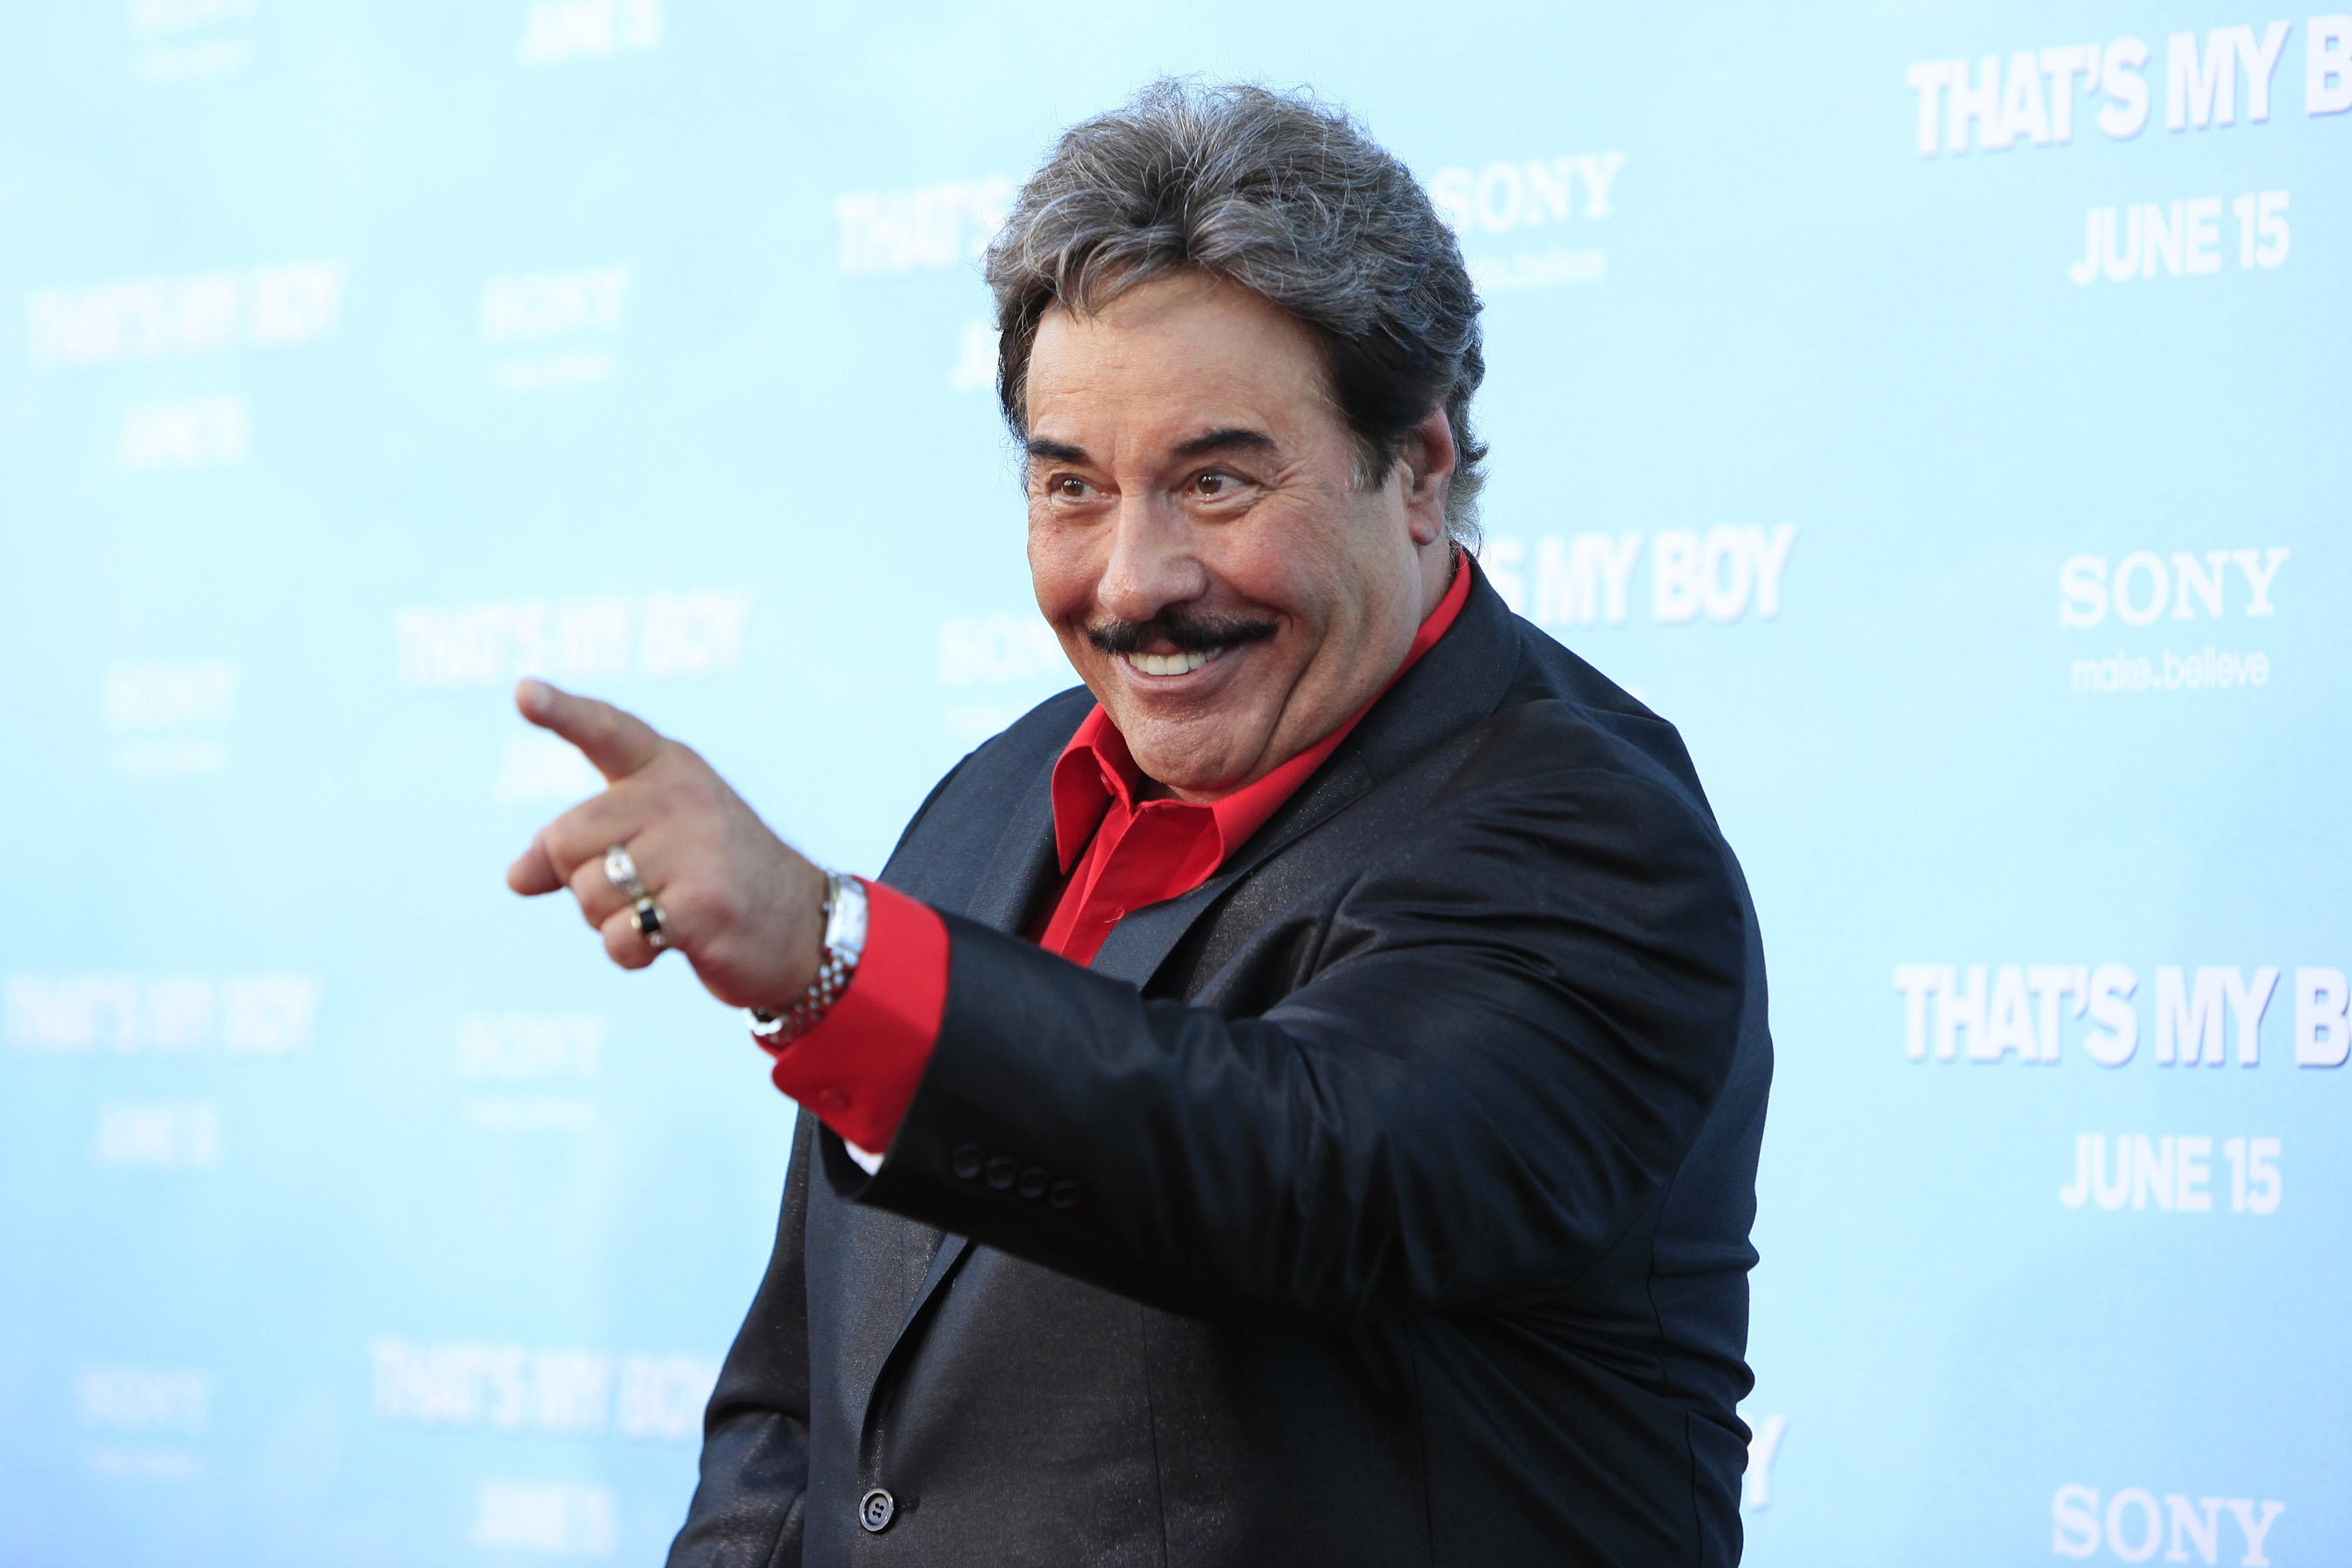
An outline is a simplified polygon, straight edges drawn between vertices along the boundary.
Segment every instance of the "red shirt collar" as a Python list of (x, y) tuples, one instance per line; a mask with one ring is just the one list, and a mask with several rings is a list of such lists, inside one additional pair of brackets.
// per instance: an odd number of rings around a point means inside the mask
[(1402, 662), (1377, 694), (1321, 740), (1251, 784), (1205, 804), (1168, 799), (1136, 802), (1143, 778), (1124, 739), (1098, 702), (1083, 720), (1055, 763), (1051, 782), (1057, 857), (1062, 872), (1067, 876), (1114, 803), (1124, 812), (1206, 813), (1214, 827), (1217, 858), (1199, 873), (1202, 879), (1244, 841), (1314, 773), (1377, 702), (1452, 626), (1467, 597), (1472, 574), (1457, 544), (1452, 582), (1438, 604), (1420, 626)]

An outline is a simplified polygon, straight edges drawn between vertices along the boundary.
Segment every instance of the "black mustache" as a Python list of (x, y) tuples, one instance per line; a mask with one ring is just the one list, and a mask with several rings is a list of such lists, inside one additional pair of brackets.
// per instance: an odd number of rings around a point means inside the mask
[(1181, 652), (1213, 653), (1273, 637), (1279, 627), (1272, 621), (1244, 617), (1208, 618), (1171, 611), (1144, 621), (1118, 621), (1086, 628), (1087, 638), (1097, 649), (1108, 655), (1130, 655), (1142, 651), (1147, 645), (1157, 641)]

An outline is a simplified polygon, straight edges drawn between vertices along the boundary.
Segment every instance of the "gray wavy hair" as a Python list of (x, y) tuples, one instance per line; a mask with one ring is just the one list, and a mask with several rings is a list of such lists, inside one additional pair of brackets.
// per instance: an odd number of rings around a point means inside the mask
[(1468, 546), (1477, 543), (1476, 506), (1486, 448), (1475, 438), (1467, 411), (1484, 374), (1478, 301), (1454, 235), (1411, 172), (1343, 113), (1311, 98), (1249, 85), (1201, 86), (1162, 79), (1121, 109), (1072, 127), (1024, 185), (986, 255), (985, 274), (997, 305), (1000, 405), (1016, 437), (1026, 438), (1025, 379), (1038, 323), (1050, 305), (1090, 313), (1135, 286), (1189, 266), (1253, 290), (1306, 324), (1324, 344), (1330, 393), (1360, 447), (1359, 479), (1368, 489), (1385, 481), (1410, 431), (1442, 405), (1458, 454), (1444, 509), (1449, 533)]

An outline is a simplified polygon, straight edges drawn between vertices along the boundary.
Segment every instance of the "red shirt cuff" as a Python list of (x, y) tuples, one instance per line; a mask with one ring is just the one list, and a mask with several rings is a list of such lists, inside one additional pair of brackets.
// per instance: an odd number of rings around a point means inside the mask
[(844, 1140), (873, 1153), (886, 1152), (921, 1079), (940, 1031), (949, 984), (949, 938), (944, 923), (926, 904), (877, 883), (867, 881), (868, 918), (866, 942), (849, 984), (817, 1026), (775, 1055), (772, 1079), (777, 1089), (804, 1106)]

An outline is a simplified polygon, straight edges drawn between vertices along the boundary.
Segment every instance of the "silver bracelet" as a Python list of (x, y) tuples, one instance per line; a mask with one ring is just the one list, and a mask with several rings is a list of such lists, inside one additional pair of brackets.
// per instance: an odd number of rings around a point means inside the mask
[(751, 1009), (751, 1032), (773, 1048), (789, 1045), (814, 1028), (846, 989), (856, 971), (866, 939), (868, 902), (865, 886), (856, 878), (828, 872), (824, 910), (824, 927), (817, 974), (802, 995), (782, 1013)]

